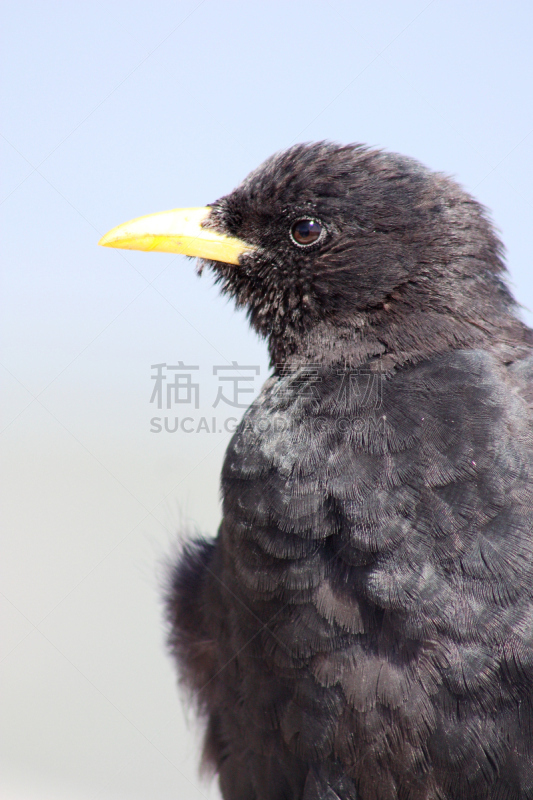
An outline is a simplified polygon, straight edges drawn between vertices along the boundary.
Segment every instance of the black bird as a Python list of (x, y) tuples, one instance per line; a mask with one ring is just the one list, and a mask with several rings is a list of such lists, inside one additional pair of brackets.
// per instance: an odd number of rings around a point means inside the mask
[(136, 220), (110, 232), (101, 242), (112, 246), (175, 251), (200, 256), (215, 273), (223, 291), (247, 308), (252, 327), (267, 339), (274, 370), (229, 443), (222, 474), (223, 518), (217, 538), (189, 543), (173, 573), (167, 602), (171, 645), (182, 678), (206, 719), (204, 760), (217, 771), (225, 800), (525, 800), (533, 795), (533, 333), (516, 316), (517, 307), (507, 287), (501, 245), (482, 207), (453, 181), (411, 159), (355, 145), (300, 144), (270, 158), (231, 193), (204, 209), (168, 212)]

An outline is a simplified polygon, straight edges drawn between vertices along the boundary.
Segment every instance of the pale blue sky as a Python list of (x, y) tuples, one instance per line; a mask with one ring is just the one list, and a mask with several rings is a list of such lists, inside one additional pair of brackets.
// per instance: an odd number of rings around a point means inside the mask
[(158, 570), (180, 523), (215, 533), (218, 520), (218, 476), (228, 433), (150, 433), (151, 363), (197, 364), (202, 404), (191, 412), (194, 424), (218, 414), (217, 425), (234, 410), (213, 404), (218, 384), (212, 366), (235, 362), (261, 367), (256, 391), (268, 373), (264, 346), (248, 329), (245, 320), (184, 257), (105, 250), (96, 246), (100, 234), (131, 217), (174, 207), (204, 205), (229, 191), (269, 154), (300, 140), (360, 141), (407, 154), (455, 177), (490, 209), (506, 246), (513, 289), (518, 300), (533, 310), (533, 280), (530, 238), (533, 203), (532, 4), (528, 2), (418, 0), (379, 2), (225, 2), (214, 0), (143, 3), (141, 2), (7, 2), (3, 30), (3, 118), (0, 137), (4, 177), (0, 199), (4, 253), (3, 365), (5, 409), (2, 438), (5, 467), (7, 538), (1, 606), (5, 619), (0, 679), (7, 692), (2, 720), (7, 729), (5, 798), (165, 798), (217, 796), (196, 777), (197, 746), (192, 731), (187, 731), (170, 664), (164, 653), (158, 594)]

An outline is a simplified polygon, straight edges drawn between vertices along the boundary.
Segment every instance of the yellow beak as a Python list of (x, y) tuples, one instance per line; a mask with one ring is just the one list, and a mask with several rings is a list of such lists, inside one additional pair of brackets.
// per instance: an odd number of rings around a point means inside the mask
[(113, 228), (99, 240), (99, 245), (118, 248), (183, 254), (238, 265), (240, 255), (255, 248), (239, 239), (221, 234), (208, 228), (203, 228), (202, 223), (208, 216), (211, 210), (209, 207), (201, 208), (177, 209), (153, 214), (137, 218)]

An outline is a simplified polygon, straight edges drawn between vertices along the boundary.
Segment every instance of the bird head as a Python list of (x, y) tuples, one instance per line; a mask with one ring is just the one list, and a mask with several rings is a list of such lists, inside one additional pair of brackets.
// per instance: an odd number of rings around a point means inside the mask
[(298, 354), (310, 360), (325, 348), (335, 357), (353, 360), (387, 354), (399, 362), (418, 360), (426, 352), (474, 343), (484, 332), (490, 336), (494, 325), (512, 317), (513, 300), (501, 278), (504, 267), (501, 256), (502, 247), (481, 206), (448, 177), (430, 171), (413, 159), (356, 145), (342, 146), (325, 143), (299, 144), (269, 158), (230, 193), (203, 209), (181, 209), (140, 218), (113, 229), (99, 243), (107, 246), (183, 253), (200, 258), (200, 272), (206, 265), (212, 268), (223, 292), (233, 297), (238, 305), (246, 307), (252, 327), (268, 340), (274, 363)]

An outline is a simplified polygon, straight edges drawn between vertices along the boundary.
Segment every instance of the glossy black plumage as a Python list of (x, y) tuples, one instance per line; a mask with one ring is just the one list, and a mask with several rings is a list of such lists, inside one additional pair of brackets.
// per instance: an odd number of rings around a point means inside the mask
[[(398, 155), (321, 143), (297, 146), (268, 160), (234, 191), (214, 204), (208, 225), (258, 246), (237, 267), (210, 262), (224, 290), (248, 308), (252, 326), (268, 339), (274, 371), (243, 419), (228, 448), (222, 475), (223, 519), (216, 540), (190, 543), (173, 572), (167, 604), (172, 646), (182, 678), (206, 719), (205, 760), (217, 770), (225, 800), (464, 800), (522, 800), (533, 797), (533, 382), (532, 333), (515, 316), (515, 304), (502, 279), (501, 246), (481, 207), (449, 179)], [(290, 226), (303, 217), (321, 221), (326, 234), (306, 249), (290, 239)]]

